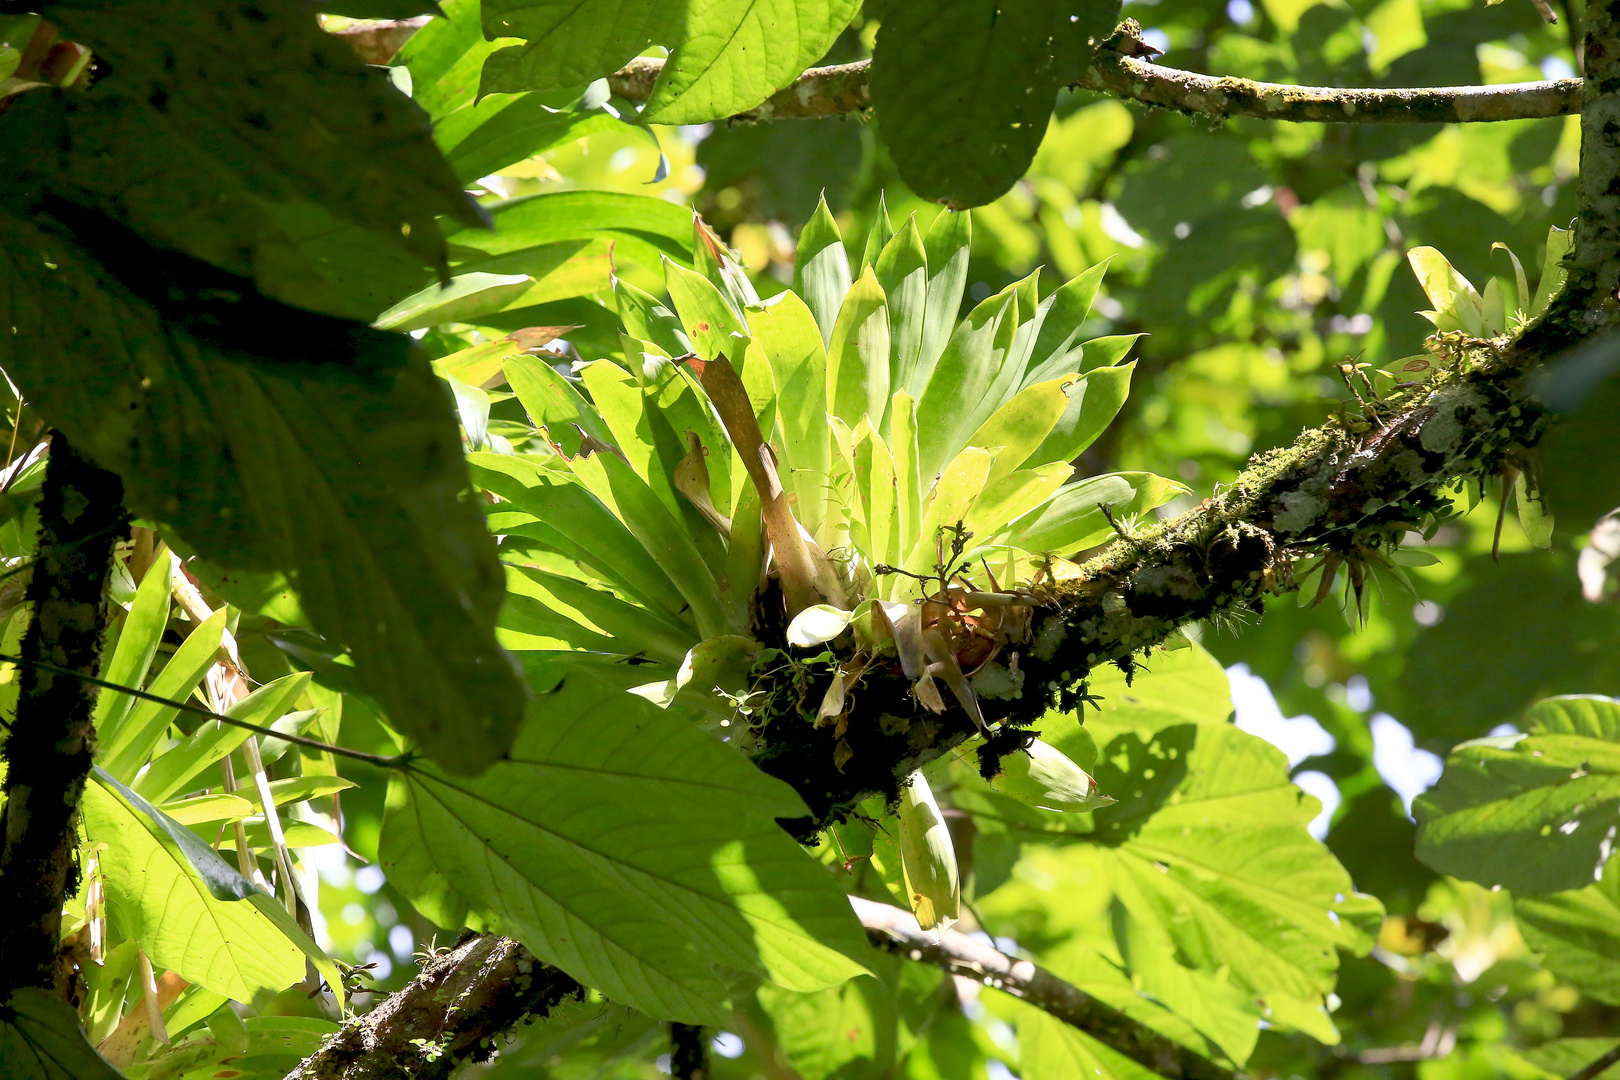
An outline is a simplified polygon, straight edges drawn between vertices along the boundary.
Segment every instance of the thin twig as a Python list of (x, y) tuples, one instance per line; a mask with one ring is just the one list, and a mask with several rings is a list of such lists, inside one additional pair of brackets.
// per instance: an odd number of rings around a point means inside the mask
[(1570, 1080), (1594, 1080), (1612, 1066), (1620, 1062), (1620, 1042), (1617, 1045), (1570, 1077)]
[(18, 656), (0, 653), (0, 661), (77, 679), (88, 684), (126, 694), (139, 699), (163, 705), (297, 745), (364, 762), (382, 768), (406, 768), (413, 756), (409, 753), (387, 756), (351, 749), (244, 721), (196, 704), (171, 699), (40, 661), (26, 660)]

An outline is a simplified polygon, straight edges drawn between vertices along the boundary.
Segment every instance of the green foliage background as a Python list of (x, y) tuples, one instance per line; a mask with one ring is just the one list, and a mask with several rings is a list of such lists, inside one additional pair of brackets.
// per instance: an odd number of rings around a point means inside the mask
[[(1005, 4), (1008, 38), (976, 31), (976, 5), (946, 5), (921, 28), (906, 5), (755, 4), (733, 31), (793, 47), (730, 80), (716, 76), (713, 28), (649, 22), (636, 35), (596, 4), (557, 40), (557, 4), (451, 0), (394, 63), (445, 161), (412, 150), (402, 164), (341, 157), (329, 176), (287, 160), (315, 88), (284, 87), (262, 146), (206, 138), (207, 110), (154, 122), (152, 86), (85, 103), (22, 99), (3, 129), (38, 146), (64, 123), (127, 140), (38, 156), (0, 202), (15, 248), (46, 241), (65, 253), (56, 284), (11, 302), (41, 343), (81, 319), (138, 380), (159, 352), (179, 385), (230, 372), (227, 396), (163, 403), (92, 449), (154, 473), (153, 495), (134, 509), (205, 560), (194, 568), (231, 615), (196, 627), (172, 611), (158, 576), (126, 583), (108, 674), (171, 697), (193, 692), (226, 627), (263, 689), (236, 709), (360, 749), (392, 754), (402, 731), (439, 760), (404, 777), (282, 745), (269, 766), (327, 954), (374, 964), (378, 990), (402, 985), (414, 950), (466, 923), (517, 935), (601, 993), (524, 1032), (488, 1071), (516, 1076), (656, 1076), (669, 1016), (731, 1032), (713, 1075), (836, 1077), (1146, 1076), (1141, 1067), (1013, 999), (865, 949), (839, 890), (905, 903), (892, 839), (849, 827), (820, 847), (826, 874), (771, 822), (799, 813), (799, 799), (682, 720), (548, 655), (525, 654), (526, 700), (497, 650), (486, 538), (463, 498), (431, 369), (451, 391), (467, 451), (543, 454), (534, 400), (556, 360), (636, 359), (620, 333), (681, 352), (666, 266), (719, 274), (691, 229), (690, 206), (732, 247), (757, 295), (824, 288), (808, 257), (841, 242), (858, 268), (912, 215), (926, 237), (943, 201), (975, 205), (964, 310), (1035, 273), (1042, 294), (1104, 262), (1108, 274), (1080, 334), (1137, 363), (1122, 411), (1080, 460), (1082, 473), (1154, 471), (1192, 488), (1163, 512), (1183, 509), (1351, 399), (1336, 369), (1347, 356), (1381, 367), (1420, 350), (1427, 302), (1405, 265), (1405, 250), (1432, 244), (1474, 283), (1513, 275), (1501, 240), (1535, 272), (1549, 230), (1575, 215), (1576, 117), (1460, 127), (1287, 125), (1193, 120), (1059, 88), (1064, 72), (1025, 64), (1017, 49), (1058, 6)], [(1613, 1045), (1620, 1014), (1620, 861), (1611, 859), (1620, 708), (1602, 699), (1531, 704), (1552, 694), (1620, 695), (1614, 602), (1582, 599), (1576, 555), (1597, 514), (1620, 503), (1612, 442), (1598, 434), (1547, 467), (1578, 473), (1550, 551), (1508, 523), (1492, 559), (1498, 491), (1429, 540), (1433, 563), (1409, 570), (1422, 599), (1386, 594), (1358, 624), (1337, 597), (1313, 609), (1273, 597), (1262, 617), (1195, 629), (1198, 646), (1156, 656), (1135, 680), (1100, 674), (1101, 709), (1081, 728), (1054, 716), (1042, 732), (1122, 802), (1098, 814), (1053, 817), (988, 790), (955, 760), (929, 770), (941, 800), (972, 816), (958, 840), (970, 916), (987, 933), (1178, 1041), (1258, 1075), (1565, 1076)], [(182, 1048), (129, 1076), (213, 1075), (228, 1056), (252, 1075), (281, 1075), (331, 1024), (294, 982), (313, 943), (224, 860), (196, 854), (179, 833), (221, 846), (242, 869), (275, 864), (274, 833), (252, 799), (197, 778), (236, 747), (165, 710), (104, 696), (103, 769), (85, 807), (87, 840), (104, 844), (112, 943), (82, 1015), (94, 1041), (133, 1003), (134, 947), (196, 984), (169, 1014)], [(1514, 82), (1571, 70), (1569, 39), (1521, 2), (1164, 0), (1128, 5), (1180, 67), (1290, 83), (1380, 86)], [(74, 201), (141, 233), (180, 282), (203, 263), (251, 284), (271, 312), (357, 317), (417, 338), (420, 353), (371, 330), (312, 383), (240, 355), (126, 281), (70, 214), (49, 222), (19, 208), (66, 175)], [(727, 126), (805, 66), (906, 50), (918, 73), (952, 64), (1018, 73), (965, 86), (973, 111), (940, 110), (937, 82), (873, 79), (877, 116)], [(209, 438), (251, 454), (284, 448), (220, 490), (265, 490), (292, 476), (335, 498), (335, 513), (308, 513), (294, 484), (245, 532), (159, 504), (160, 473)], [(0, 361), (25, 389), (0, 545), (9, 561), (28, 555), (41, 419), (96, 427), (98, 401), (64, 387), (35, 401), (54, 355), (10, 346)], [(1233, 725), (1225, 665), (1263, 676), (1284, 714), (1315, 716), (1335, 748), (1297, 762)], [(1407, 817), (1372, 734), (1376, 713), (1396, 717), (1447, 770)], [(57, 4), (64, 27), (156, 87), (129, 28), (147, 9), (124, 2), (115, 17)], [(636, 126), (633, 105), (586, 86), (653, 43), (672, 48), (670, 71)], [(318, 410), (321, 378), (355, 408), (316, 431), (254, 429), (268, 407), (226, 408), (256, 393), (292, 412)], [(303, 64), (272, 53), (224, 60), (203, 51), (185, 75), (231, 103), (235, 78)], [(416, 642), (356, 630), (355, 610), (393, 594)], [(1341, 795), (1320, 845), (1307, 830), (1321, 806), (1289, 778), (1321, 773)], [(378, 76), (364, 90), (420, 138), (427, 127)], [(449, 723), (466, 692), (494, 733), (471, 741)], [(379, 471), (414, 475), (423, 458), (449, 471), (401, 497)], [(220, 1008), (228, 998), (253, 1004), (240, 1055)], [(357, 358), (382, 355), (393, 383), (346, 383)], [(416, 401), (409, 432), (374, 431), (367, 419)], [(1023, 139), (983, 154), (982, 134), (1012, 115)], [(137, 858), (159, 870), (120, 892), (118, 859)], [(118, 174), (90, 171), (73, 153), (118, 154)], [(542, 618), (568, 606), (557, 591), (528, 590)], [(423, 538), (448, 523), (464, 545), (447, 553)], [(556, 414), (549, 434), (574, 452), (582, 436)], [(1079, 33), (1106, 31), (1115, 13), (1086, 9)], [(156, 182), (181, 170), (206, 200)], [(10, 599), (5, 652), (27, 621)], [(344, 474), (354, 447), (374, 473)], [(210, 924), (237, 946), (211, 953)], [(173, 143), (136, 139), (156, 122)], [(376, 563), (374, 579), (331, 572)], [(126, 121), (88, 128), (98, 109)]]

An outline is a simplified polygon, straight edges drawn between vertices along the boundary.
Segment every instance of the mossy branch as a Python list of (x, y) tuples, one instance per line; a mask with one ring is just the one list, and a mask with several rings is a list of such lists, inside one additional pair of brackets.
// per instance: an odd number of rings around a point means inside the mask
[(530, 1017), (544, 1017), (562, 1002), (583, 995), (583, 988), (571, 978), (537, 959), (516, 941), (491, 934), (473, 936), (424, 962), (421, 974), (363, 1016), (351, 1020), (289, 1074), (286, 1080), (380, 1080), (408, 1075), (421, 1080), (447, 1078), (465, 1062), (486, 1060), (493, 1054), (495, 1037)]
[(922, 930), (911, 913), (892, 906), (852, 897), (851, 902), (874, 946), (1000, 990), (1086, 1034), (1167, 1080), (1233, 1080), (1234, 1073), (1123, 1013), (1028, 960), (1017, 959), (988, 944), (951, 929), (940, 935)]
[[(1371, 405), (1367, 416), (1346, 414), (1303, 434), (1294, 444), (1255, 458), (1235, 482), (1192, 511), (1106, 548), (1074, 577), (1036, 593), (1027, 636), (1008, 647), (996, 682), (1001, 695), (979, 692), (986, 719), (1001, 722), (1008, 748), (1049, 711), (1074, 712), (1084, 679), (1103, 663), (1130, 667), (1184, 624), (1259, 608), (1264, 596), (1293, 591), (1295, 558), (1330, 553), (1355, 570), (1373, 562), (1408, 531), (1451, 512), (1447, 487), (1460, 479), (1494, 475), (1508, 457), (1536, 444), (1552, 419), (1525, 384), (1543, 354), (1506, 341), (1459, 339), (1451, 343), (1452, 364), (1429, 384), (1409, 388)], [(935, 716), (919, 706), (899, 668), (873, 664), (862, 684), (858, 706), (842, 734), (803, 723), (773, 723), (757, 762), (804, 795), (813, 817), (795, 825), (805, 836), (872, 794), (894, 795), (904, 777), (978, 733), (976, 723), (959, 707)], [(994, 735), (982, 752), (997, 756), (1006, 750)], [(1546, 316), (1559, 319), (1576, 300), (1569, 297)]]
[[(1359, 89), (1297, 86), (1199, 74), (1161, 66), (1105, 49), (1075, 78), (1073, 86), (1188, 114), (1290, 121), (1368, 124), (1482, 122), (1551, 117), (1580, 111), (1582, 80), (1567, 79), (1484, 86)], [(867, 81), (870, 61), (811, 69), (759, 106), (731, 118), (735, 123), (822, 117), (866, 111), (872, 107)], [(640, 57), (608, 77), (613, 93), (632, 101), (647, 101), (665, 61)]]
[[(107, 589), (114, 547), (127, 525), (120, 479), (79, 456), (60, 433), (54, 433), (40, 499), (38, 550), (26, 596), (33, 614), (20, 647), (23, 657), (15, 719), (4, 742), (5, 800), (0, 816), (0, 908), (11, 913), (0, 924), (0, 1002), (21, 986), (60, 991), (71, 982), (70, 972), (58, 970), (57, 960), (63, 901), (76, 890), (78, 875), (77, 814), (95, 747), (93, 713), (95, 690), (75, 675), (97, 671), (107, 616)], [(42, 663), (65, 675), (39, 669)]]
[[(1485, 122), (1552, 117), (1581, 111), (1583, 81), (1575, 78), (1495, 85), (1367, 89), (1297, 86), (1201, 74), (1163, 66), (1105, 48), (1098, 51), (1072, 82), (1072, 86), (1187, 114), (1305, 122), (1376, 124)], [(729, 118), (733, 122), (755, 122), (859, 114), (873, 108), (868, 86), (869, 59), (810, 69), (760, 105)], [(358, 24), (341, 32), (367, 63), (385, 63), (426, 19)], [(642, 56), (607, 77), (613, 94), (631, 101), (646, 102), (666, 61)]]

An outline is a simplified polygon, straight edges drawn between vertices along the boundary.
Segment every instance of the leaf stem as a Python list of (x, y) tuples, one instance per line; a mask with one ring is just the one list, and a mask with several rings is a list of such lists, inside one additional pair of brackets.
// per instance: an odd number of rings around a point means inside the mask
[(408, 752), (399, 755), (387, 756), (351, 749), (244, 721), (196, 704), (167, 698), (135, 688), (104, 680), (81, 672), (39, 661), (0, 652), (0, 661), (54, 674), (69, 676), (87, 684), (129, 695), (139, 699), (163, 705), (307, 748), (326, 752), (383, 768), (405, 769), (414, 755)]
[(1620, 1043), (1607, 1052), (1571, 1076), (1569, 1080), (1594, 1080), (1603, 1074), (1606, 1070), (1620, 1061)]

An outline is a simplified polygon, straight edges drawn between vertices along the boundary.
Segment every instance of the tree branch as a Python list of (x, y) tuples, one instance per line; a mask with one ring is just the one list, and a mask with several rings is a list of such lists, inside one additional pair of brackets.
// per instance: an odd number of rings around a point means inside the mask
[[(79, 679), (24, 666), (19, 675), (20, 692), (16, 717), (4, 746), (6, 801), (0, 819), (0, 908), (12, 913), (0, 922), (0, 1002), (18, 987), (57, 988), (56, 958), (64, 898), (76, 889), (78, 836), (75, 820), (94, 749), (94, 690)], [(120, 479), (78, 456), (59, 432), (54, 434), (39, 505), (38, 555), (26, 596), (33, 615), (21, 646), (23, 658), (78, 674), (94, 673), (99, 665), (113, 547), (126, 525)]]
[(909, 911), (851, 896), (851, 903), (875, 946), (983, 983), (1009, 994), (1083, 1032), (1161, 1076), (1175, 1080), (1233, 1080), (1233, 1073), (1027, 960), (1019, 960), (953, 930), (937, 941), (933, 932), (922, 930)]
[[(1075, 81), (1073, 86), (1188, 114), (1306, 122), (1376, 124), (1401, 123), (1489, 122), (1575, 114), (1581, 107), (1581, 79), (1567, 79), (1480, 86), (1357, 89), (1297, 86), (1199, 74), (1158, 65), (1102, 48)], [(761, 105), (729, 118), (733, 123), (823, 117), (865, 112), (872, 107), (867, 81), (870, 60), (809, 69)], [(425, 19), (357, 24), (340, 31), (367, 63), (386, 63)], [(618, 96), (638, 103), (648, 101), (665, 62), (658, 58), (637, 58), (607, 77), (611, 91)]]
[[(1185, 113), (1231, 118), (1240, 116), (1293, 122), (1384, 123), (1483, 122), (1548, 117), (1578, 112), (1581, 105), (1581, 79), (1569, 79), (1500, 85), (1426, 88), (1358, 89), (1295, 86), (1199, 74), (1156, 65), (1142, 59), (1100, 49), (1074, 86)], [(810, 70), (763, 104), (730, 119), (741, 122), (820, 117), (864, 111), (872, 107), (866, 81), (870, 60)], [(616, 95), (635, 101), (647, 101), (665, 61), (640, 57), (609, 77), (609, 86)]]
[(363, 1016), (349, 1022), (287, 1076), (287, 1080), (384, 1080), (408, 1075), (419, 1080), (444, 1080), (464, 1062), (488, 1059), (496, 1036), (532, 1016), (543, 1016), (567, 998), (583, 996), (583, 988), (570, 977), (538, 960), (518, 942), (491, 933), (473, 937), (426, 962), (421, 974)]
[(1620, 1061), (1620, 1045), (1616, 1045), (1607, 1052), (1571, 1076), (1569, 1080), (1595, 1080), (1603, 1074), (1606, 1070)]
[(1200, 74), (1159, 66), (1140, 58), (1099, 51), (1095, 65), (1082, 74), (1076, 86), (1185, 113), (1291, 121), (1370, 124), (1488, 122), (1549, 117), (1579, 112), (1581, 104), (1581, 79), (1567, 79), (1496, 85), (1420, 88), (1380, 88), (1360, 89), (1295, 86)]

